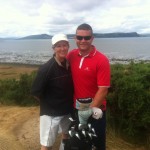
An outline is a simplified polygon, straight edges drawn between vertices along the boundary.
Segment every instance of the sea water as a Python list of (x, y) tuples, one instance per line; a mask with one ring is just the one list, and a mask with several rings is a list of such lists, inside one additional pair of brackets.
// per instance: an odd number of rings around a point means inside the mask
[[(3, 63), (14, 63), (33, 64), (42, 64), (49, 60), (52, 56), (53, 55), (53, 51), (50, 39), (35, 39), (31, 40), (0, 40), (0, 62)], [(131, 38), (95, 38), (93, 42), (97, 49), (106, 55), (110, 60), (111, 61), (115, 60), (116, 61), (124, 61), (133, 60), (137, 61), (141, 60), (146, 61), (146, 60), (150, 61), (150, 37), (133, 37)], [(70, 50), (77, 47), (75, 42), (74, 39), (69, 39), (70, 45)]]

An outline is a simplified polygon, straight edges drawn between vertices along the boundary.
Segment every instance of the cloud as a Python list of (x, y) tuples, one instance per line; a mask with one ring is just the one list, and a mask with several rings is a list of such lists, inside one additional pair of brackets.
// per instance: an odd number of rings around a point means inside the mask
[(13, 0), (4, 0), (6, 1), (1, 1), (0, 6), (0, 37), (17, 36), (21, 37), (29, 35), (46, 33), (52, 35), (59, 32), (70, 33), (75, 33), (75, 30), (78, 25), (84, 22), (89, 23), (93, 28), (94, 32), (106, 33), (111, 32), (131, 32), (146, 33), (150, 33), (150, 18), (149, 20), (150, 13), (149, 8), (150, 4), (150, 0), (128, 0), (124, 1), (114, 0), (101, 1), (97, 0), (81, 0), (83, 1), (78, 0), (74, 1), (70, 0), (66, 1), (58, 0)]

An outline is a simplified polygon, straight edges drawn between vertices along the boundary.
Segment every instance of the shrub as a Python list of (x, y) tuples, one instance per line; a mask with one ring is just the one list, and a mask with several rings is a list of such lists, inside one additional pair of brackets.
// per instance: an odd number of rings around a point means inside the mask
[(112, 127), (116, 129), (116, 130), (124, 135), (129, 138), (130, 137), (132, 138), (134, 142), (136, 142), (140, 140), (140, 142), (147, 140), (147, 142), (150, 137), (150, 111), (149, 107), (150, 103), (150, 64), (145, 64), (141, 63), (137, 64), (131, 63), (127, 65), (116, 64), (111, 66), (112, 75), (111, 86), (110, 91), (108, 95), (108, 121), (110, 125), (113, 123)]
[(1, 104), (14, 105), (19, 105), (26, 106), (37, 105), (37, 103), (34, 98), (30, 95), (30, 91), (33, 79), (36, 73), (34, 71), (33, 73), (29, 75), (27, 74), (21, 74), (19, 80), (15, 79), (0, 80), (0, 102)]

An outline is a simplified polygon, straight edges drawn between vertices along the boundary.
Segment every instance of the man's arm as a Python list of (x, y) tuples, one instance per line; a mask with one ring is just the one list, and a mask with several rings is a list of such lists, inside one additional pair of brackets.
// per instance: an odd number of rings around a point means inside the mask
[(98, 107), (99, 108), (102, 104), (106, 97), (108, 92), (108, 87), (99, 87), (98, 91), (97, 91), (93, 100), (93, 102), (92, 102), (90, 107)]

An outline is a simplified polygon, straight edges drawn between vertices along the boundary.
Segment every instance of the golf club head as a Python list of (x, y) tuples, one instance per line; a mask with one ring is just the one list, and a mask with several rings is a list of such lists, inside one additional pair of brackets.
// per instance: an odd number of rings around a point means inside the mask
[(76, 121), (71, 117), (69, 117), (69, 120), (72, 122)]
[(82, 134), (83, 134), (85, 138), (86, 136), (86, 134), (85, 130), (82, 130)]
[(83, 124), (79, 124), (78, 127), (79, 131), (80, 130), (87, 128), (87, 125)]
[(88, 133), (89, 136), (92, 140), (92, 133)]
[(97, 135), (96, 134), (92, 134), (92, 136), (97, 137)]
[(79, 140), (80, 138), (80, 137), (78, 133), (76, 131), (75, 135)]
[(72, 131), (71, 130), (67, 131), (69, 132), (69, 136), (72, 137), (73, 135), (72, 136)]
[(70, 131), (69, 129), (69, 134), (72, 138), (75, 134), (75, 128), (73, 127), (72, 126)]
[(88, 123), (88, 128), (90, 132), (92, 128), (90, 123), (89, 125)]
[(94, 135), (95, 133), (96, 135), (95, 130), (94, 128), (91, 129)]
[(75, 126), (72, 126), (71, 129), (73, 131), (75, 131)]

